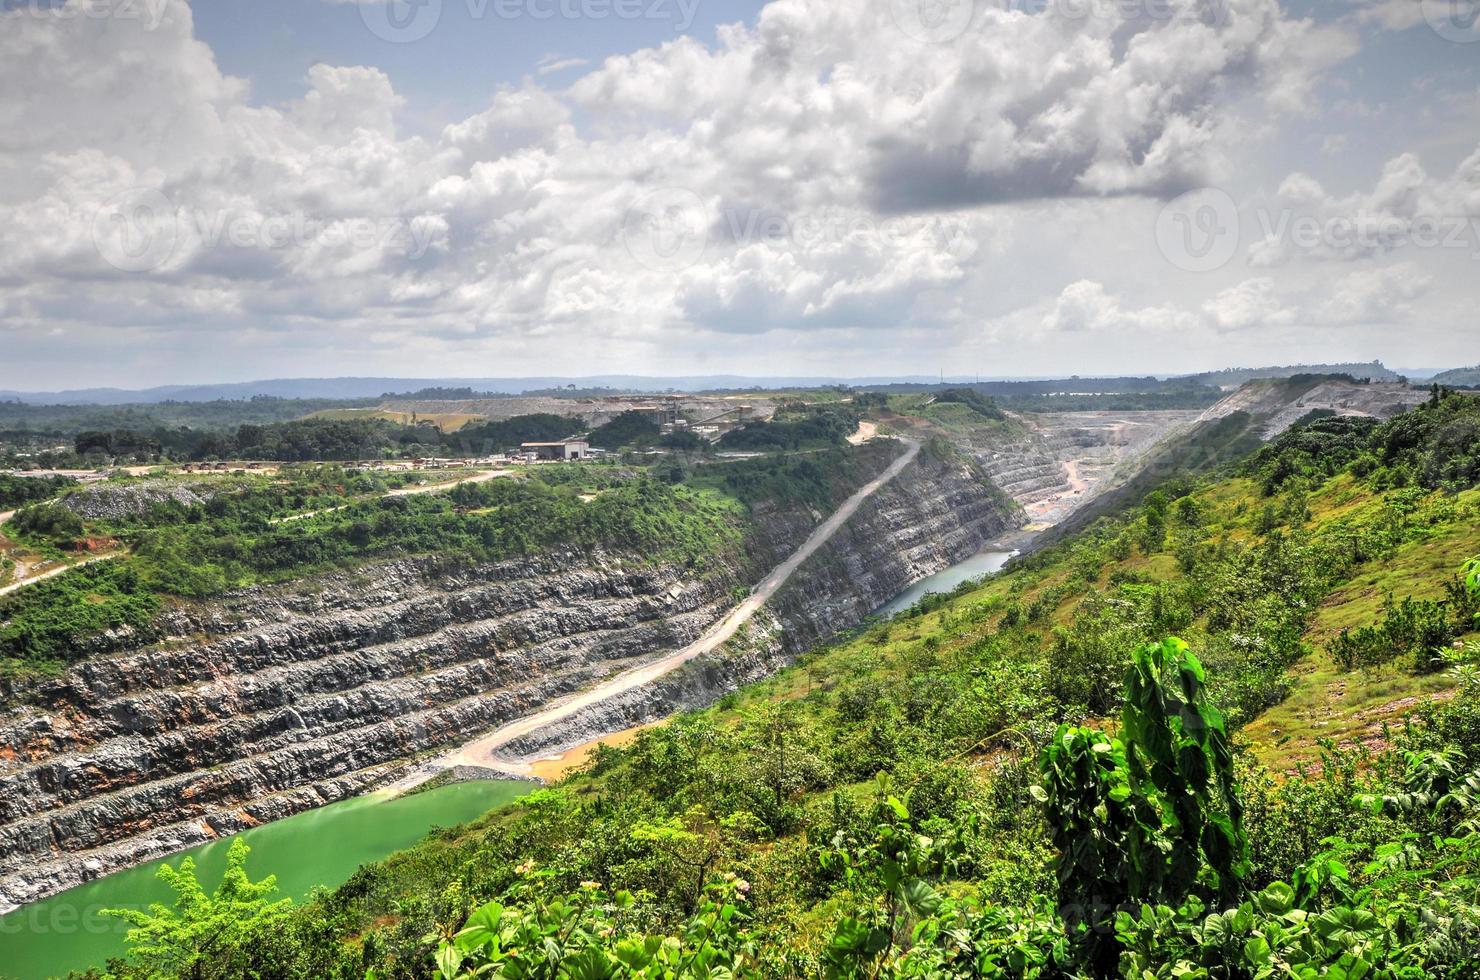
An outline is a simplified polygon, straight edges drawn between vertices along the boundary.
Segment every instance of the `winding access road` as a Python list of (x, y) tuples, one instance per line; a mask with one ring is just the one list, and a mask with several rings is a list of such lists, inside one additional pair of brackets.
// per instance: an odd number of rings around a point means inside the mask
[(685, 664), (724, 645), (788, 581), (798, 568), (841, 529), (867, 499), (892, 481), (915, 461), (922, 444), (903, 438), (907, 450), (879, 475), (857, 491), (811, 533), (799, 548), (761, 582), (748, 597), (698, 639), (674, 653), (627, 670), (587, 690), (556, 701), (536, 713), (518, 719), (443, 756), (396, 788), (404, 789), (441, 771), (460, 765), (477, 766), (520, 775), (531, 775), (530, 760), (509, 761), (496, 755), (497, 750), (515, 740), (566, 719), (587, 708), (657, 680)]

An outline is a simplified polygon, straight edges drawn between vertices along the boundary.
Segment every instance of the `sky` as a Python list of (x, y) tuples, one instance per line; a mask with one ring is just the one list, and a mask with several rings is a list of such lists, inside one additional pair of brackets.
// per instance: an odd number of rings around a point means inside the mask
[(437, 0), (0, 0), (0, 388), (27, 390), (348, 375), (463, 377), (608, 374), (959, 375), (1149, 374), (1298, 362), (1382, 360), (1400, 368), (1462, 366), (1480, 358), (1480, 0)]

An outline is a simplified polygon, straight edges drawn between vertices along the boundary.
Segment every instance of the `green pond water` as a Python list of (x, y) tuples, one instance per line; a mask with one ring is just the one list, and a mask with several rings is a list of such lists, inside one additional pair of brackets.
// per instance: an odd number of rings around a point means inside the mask
[(875, 615), (885, 618), (893, 616), (907, 609), (929, 593), (949, 593), (964, 582), (999, 572), (1016, 552), (984, 551), (958, 564), (926, 578), (915, 584), (875, 611)]
[[(344, 882), (359, 866), (416, 843), (434, 827), (458, 824), (511, 801), (534, 788), (530, 783), (507, 781), (480, 781), (455, 784), (395, 800), (373, 795), (347, 800), (243, 832), (252, 849), (245, 868), (253, 881), (275, 873), (281, 895), (300, 900), (316, 886), (334, 887)], [(177, 866), (186, 855), (194, 858), (202, 883), (211, 891), (220, 883), (230, 839), (226, 838), (83, 885), (0, 917), (0, 976), (12, 980), (37, 980), (105, 964), (106, 958), (123, 954), (126, 923), (99, 915), (103, 908), (147, 907), (152, 901), (172, 905), (173, 893), (154, 875), (163, 862)]]

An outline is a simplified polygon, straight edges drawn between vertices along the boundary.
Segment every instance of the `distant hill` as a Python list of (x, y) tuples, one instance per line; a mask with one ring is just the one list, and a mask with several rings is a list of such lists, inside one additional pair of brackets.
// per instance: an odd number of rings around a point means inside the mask
[[(167, 385), (141, 389), (106, 387), (43, 391), (0, 390), (0, 400), (34, 405), (138, 405), (177, 402), (241, 401), (255, 397), (359, 400), (444, 389), (453, 394), (472, 393), (486, 397), (529, 394), (580, 396), (590, 394), (796, 389), (842, 385), (897, 394), (966, 385), (988, 396), (1161, 393), (1201, 386), (1233, 387), (1255, 379), (1275, 379), (1307, 374), (1348, 374), (1355, 378), (1379, 381), (1400, 381), (1398, 374), (1376, 361), (1358, 364), (1325, 364), (1229, 369), (1185, 376), (1095, 377), (1091, 376), (1051, 379), (1041, 377), (995, 377), (884, 376), (847, 378), (834, 376), (752, 377), (733, 375), (703, 375), (664, 377), (636, 375), (602, 375), (582, 377), (458, 378), (363, 377), (276, 379), (214, 384)], [(1448, 384), (1480, 383), (1443, 379), (1458, 372), (1446, 372), (1435, 379)], [(1472, 378), (1478, 369), (1466, 369)]]
[(1480, 386), (1480, 365), (1475, 367), (1461, 368), (1442, 372), (1429, 379), (1432, 383), (1451, 386), (1468, 387)]
[(838, 384), (870, 384), (904, 381), (926, 382), (932, 378), (885, 378), (789, 377), (753, 378), (729, 375), (673, 377), (605, 375), (589, 377), (471, 378), (408, 378), (374, 377), (273, 379), (235, 383), (162, 386), (144, 389), (94, 388), (42, 392), (0, 391), (0, 401), (18, 401), (30, 404), (105, 405), (151, 404), (169, 401), (194, 402), (249, 399), (260, 396), (294, 399), (374, 399), (388, 394), (437, 389), (469, 390), (494, 395), (517, 395), (529, 392), (551, 393), (563, 389), (587, 390), (592, 389), (636, 393), (675, 390), (695, 391), (729, 389), (815, 387)]
[(1299, 375), (1349, 375), (1355, 379), (1392, 382), (1401, 380), (1401, 376), (1377, 361), (1362, 363), (1342, 363), (1277, 366), (1258, 368), (1234, 368), (1188, 376), (1186, 380), (1222, 387), (1238, 386), (1253, 380), (1290, 378)]
[(1144, 394), (1179, 390), (1209, 384), (1182, 378), (1170, 379), (1154, 376), (1121, 377), (1076, 375), (1068, 378), (1036, 378), (984, 380), (970, 383), (949, 381), (943, 384), (934, 379), (926, 381), (899, 381), (869, 385), (870, 390), (891, 394), (911, 394), (965, 388), (990, 397), (1015, 397), (1053, 395)]

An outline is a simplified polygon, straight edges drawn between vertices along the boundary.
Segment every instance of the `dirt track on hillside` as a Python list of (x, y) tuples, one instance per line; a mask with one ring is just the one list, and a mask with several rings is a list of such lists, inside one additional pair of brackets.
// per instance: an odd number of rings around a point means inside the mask
[(530, 760), (507, 760), (497, 756), (497, 750), (513, 741), (558, 722), (611, 697), (634, 690), (723, 645), (788, 581), (792, 574), (854, 516), (859, 507), (877, 491), (891, 482), (912, 463), (920, 451), (920, 443), (903, 439), (908, 449), (883, 472), (853, 495), (816, 529), (788, 559), (771, 572), (742, 603), (694, 642), (672, 654), (624, 672), (584, 692), (559, 700), (537, 713), (518, 719), (439, 758), (422, 778), (455, 766), (477, 766), (526, 776), (532, 773)]

